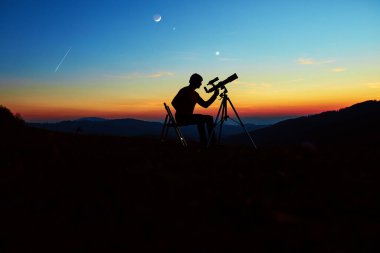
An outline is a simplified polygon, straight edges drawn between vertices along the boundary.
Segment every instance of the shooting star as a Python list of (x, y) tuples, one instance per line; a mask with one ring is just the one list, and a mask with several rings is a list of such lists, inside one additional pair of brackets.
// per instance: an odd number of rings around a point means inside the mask
[(69, 49), (62, 59), (58, 65), (55, 70), (56, 73), (57, 71), (58, 70), (60, 66), (63, 62), (70, 51), (72, 47), (69, 48)]

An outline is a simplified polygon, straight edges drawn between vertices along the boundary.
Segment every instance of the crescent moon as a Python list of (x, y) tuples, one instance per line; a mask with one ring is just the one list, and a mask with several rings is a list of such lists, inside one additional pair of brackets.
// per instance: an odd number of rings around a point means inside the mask
[(156, 22), (160, 22), (162, 18), (159, 14), (155, 14), (153, 17), (153, 20)]

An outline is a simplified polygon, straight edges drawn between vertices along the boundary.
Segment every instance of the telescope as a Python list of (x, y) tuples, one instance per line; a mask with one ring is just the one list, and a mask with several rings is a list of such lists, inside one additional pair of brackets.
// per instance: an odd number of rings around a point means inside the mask
[(220, 79), (216, 78), (212, 80), (207, 84), (213, 86), (209, 89), (208, 90), (205, 86), (204, 88), (207, 93), (209, 93), (215, 91), (215, 90), (220, 88), (221, 89), (225, 89), (225, 85), (237, 79), (238, 77), (236, 73), (234, 73), (234, 74), (230, 76), (224, 80), (215, 85), (213, 83), (218, 80)]
[(215, 78), (210, 81), (209, 81), (207, 85), (214, 85), (215, 82), (219, 80), (219, 78), (217, 77)]

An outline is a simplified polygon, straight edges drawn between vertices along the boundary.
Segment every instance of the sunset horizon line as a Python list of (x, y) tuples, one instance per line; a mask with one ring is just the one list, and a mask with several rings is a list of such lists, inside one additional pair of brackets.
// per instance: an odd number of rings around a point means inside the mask
[[(16, 110), (5, 105), (1, 105), (8, 108), (13, 114), (17, 115), (27, 122), (32, 123), (55, 123), (63, 121), (73, 121), (85, 118), (101, 118), (106, 120), (129, 119), (133, 119), (145, 121), (159, 122), (163, 122), (165, 117), (165, 112), (163, 108), (156, 108), (151, 110), (135, 112), (128, 112), (82, 109), (58, 109), (50, 108), (50, 110)], [(243, 110), (237, 109), (239, 116), (246, 122), (255, 124), (255, 120), (262, 122), (269, 122), (272, 124), (287, 119), (314, 115), (329, 111), (337, 111), (351, 106), (360, 103), (368, 101), (378, 101), (375, 99), (368, 99), (348, 104), (322, 107), (311, 106), (304, 108), (301, 106), (293, 107), (293, 110), (274, 110), (273, 107), (263, 107), (259, 109), (251, 109), (243, 108)], [(217, 113), (218, 108), (215, 106), (209, 109), (197, 108), (196, 111), (203, 113), (207, 113), (215, 117)], [(236, 116), (231, 109), (228, 114), (233, 120)]]

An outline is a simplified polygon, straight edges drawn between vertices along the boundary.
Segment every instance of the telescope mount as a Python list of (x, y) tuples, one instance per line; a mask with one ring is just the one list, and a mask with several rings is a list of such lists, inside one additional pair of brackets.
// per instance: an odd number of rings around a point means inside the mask
[[(208, 142), (208, 146), (210, 146), (211, 138), (215, 133), (215, 129), (219, 126), (219, 135), (217, 139), (217, 143), (219, 144), (221, 139), (222, 131), (223, 124), (230, 118), (233, 121), (241, 126), (244, 130), (251, 142), (254, 149), (258, 149), (252, 138), (238, 114), (229, 97), (228, 96), (228, 91), (224, 85), (222, 88), (223, 92), (219, 95), (221, 98), (221, 103), (215, 120), (213, 129)], [(237, 121), (229, 117), (227, 107), (228, 103), (235, 113), (235, 117), (239, 120)]]

